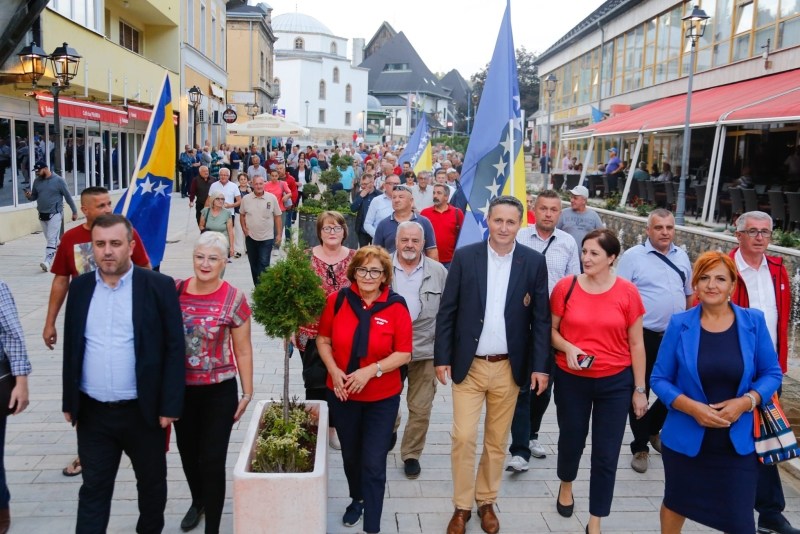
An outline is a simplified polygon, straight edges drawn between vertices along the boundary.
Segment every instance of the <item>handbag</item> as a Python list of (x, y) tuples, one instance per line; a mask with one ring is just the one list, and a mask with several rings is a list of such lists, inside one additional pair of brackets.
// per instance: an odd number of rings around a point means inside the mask
[(769, 401), (757, 406), (754, 412), (754, 432), (755, 448), (760, 462), (766, 465), (772, 465), (800, 456), (800, 448), (780, 403), (776, 392)]
[(12, 374), (10, 364), (8, 357), (3, 354), (0, 360), (0, 417), (4, 417), (13, 413), (16, 408), (12, 409), (8, 408), (11, 396), (11, 393), (16, 384), (16, 377)]

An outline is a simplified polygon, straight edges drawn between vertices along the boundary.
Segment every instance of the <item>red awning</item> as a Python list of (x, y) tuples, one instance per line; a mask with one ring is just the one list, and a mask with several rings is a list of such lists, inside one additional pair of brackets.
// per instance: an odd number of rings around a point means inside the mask
[[(800, 115), (800, 68), (791, 71), (693, 92), (690, 123), (692, 127), (713, 126), (719, 123), (754, 122), (774, 122), (780, 120), (797, 120)], [(685, 123), (686, 93), (665, 98), (640, 107), (634, 110), (565, 134), (566, 138), (613, 135), (664, 130), (682, 129)]]
[[(67, 97), (59, 97), (59, 109), (61, 117), (66, 117), (91, 120), (120, 125), (127, 125), (129, 121), (127, 112), (116, 107), (77, 100)], [(36, 97), (40, 116), (45, 117), (53, 115), (53, 96), (48, 93), (36, 93)]]
[[(147, 122), (149, 121), (152, 113), (152, 109), (132, 105), (128, 105), (127, 107), (129, 119)], [(173, 113), (173, 124), (176, 125), (178, 124), (178, 116)]]

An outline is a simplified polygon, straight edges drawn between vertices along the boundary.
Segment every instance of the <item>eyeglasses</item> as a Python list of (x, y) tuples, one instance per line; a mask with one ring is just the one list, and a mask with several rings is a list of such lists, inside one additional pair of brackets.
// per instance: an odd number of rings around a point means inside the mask
[(403, 192), (412, 193), (412, 191), (409, 187), (402, 185), (398, 185), (394, 187), (394, 192)]
[(772, 230), (764, 229), (760, 230), (753, 228), (751, 228), (744, 231), (749, 237), (754, 239), (759, 235), (765, 239), (770, 239), (772, 236)]
[(359, 267), (355, 269), (356, 274), (361, 278), (377, 279), (385, 272), (380, 269), (368, 269), (363, 267)]
[(194, 259), (195, 263), (202, 264), (207, 261), (210, 265), (215, 265), (221, 261), (221, 258), (218, 256), (207, 256), (200, 254), (195, 254)]
[(343, 231), (343, 227), (338, 225), (336, 226), (324, 226), (322, 227), (322, 231), (323, 233), (336, 234), (340, 233)]

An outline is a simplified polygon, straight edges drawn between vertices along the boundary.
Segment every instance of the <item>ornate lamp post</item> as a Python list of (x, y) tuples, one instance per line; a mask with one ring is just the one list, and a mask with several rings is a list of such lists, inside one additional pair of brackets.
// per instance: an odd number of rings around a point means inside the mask
[(694, 6), (692, 12), (683, 18), (685, 26), (685, 37), (690, 40), (691, 44), (686, 105), (683, 146), (681, 164), (681, 173), (677, 198), (675, 217), (676, 224), (680, 225), (684, 224), (686, 188), (689, 170), (689, 154), (691, 142), (691, 132), (690, 125), (693, 76), (695, 65), (696, 44), (704, 34), (707, 23), (710, 17), (698, 6)]
[[(258, 114), (259, 110), (259, 105), (255, 102), (250, 103), (246, 104), (246, 112), (248, 116), (251, 120)], [(255, 142), (255, 137), (251, 135), (251, 144)]]
[(552, 102), (555, 91), (557, 87), (558, 80), (554, 74), (550, 73), (544, 80), (545, 89), (548, 95), (548, 120), (546, 142), (547, 143), (545, 157), (545, 167), (542, 171), (544, 176), (543, 190), (547, 188), (550, 181), (551, 165), (550, 157), (551, 149), (551, 130), (552, 108)]
[(197, 136), (198, 114), (198, 108), (201, 102), (202, 102), (203, 94), (199, 87), (195, 85), (188, 90), (188, 97), (193, 109), (193, 142), (192, 146), (194, 149), (197, 145)]
[(34, 88), (45, 73), (47, 62), (51, 62), (55, 80), (49, 88), (49, 90), (53, 97), (54, 123), (55, 137), (53, 141), (56, 148), (54, 167), (56, 173), (61, 173), (63, 166), (63, 150), (61, 146), (61, 132), (59, 102), (59, 94), (64, 88), (69, 87), (69, 83), (77, 74), (81, 56), (65, 42), (48, 56), (35, 42), (31, 43), (22, 49), (18, 55), (22, 66), (23, 74), (30, 77)]

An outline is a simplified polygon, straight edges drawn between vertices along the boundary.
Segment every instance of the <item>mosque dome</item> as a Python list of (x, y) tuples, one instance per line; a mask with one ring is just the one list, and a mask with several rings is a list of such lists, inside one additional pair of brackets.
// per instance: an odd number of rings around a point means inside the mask
[(383, 109), (379, 100), (379, 99), (372, 95), (367, 95), (367, 109), (370, 111), (382, 111)]
[(274, 32), (299, 33), (313, 33), (333, 36), (333, 32), (321, 22), (315, 18), (301, 13), (285, 13), (272, 18), (272, 28)]

